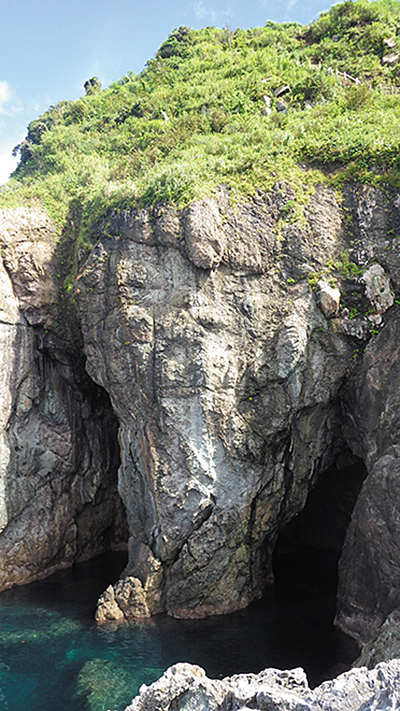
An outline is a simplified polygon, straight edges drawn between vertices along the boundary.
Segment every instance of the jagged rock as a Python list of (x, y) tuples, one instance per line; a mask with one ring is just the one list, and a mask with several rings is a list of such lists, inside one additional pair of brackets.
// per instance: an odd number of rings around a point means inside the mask
[[(152, 583), (153, 600), (158, 599), (174, 617), (197, 617), (241, 608), (258, 594), (271, 574), (271, 553), (280, 528), (302, 508), (316, 476), (333, 461), (340, 437), (339, 410), (335, 401), (354, 349), (347, 337), (334, 333), (306, 284), (299, 284), (292, 305), (274, 267), (274, 226), (291, 194), (283, 184), (270, 196), (259, 196), (249, 205), (233, 212), (222, 193), (209, 203), (202, 201), (189, 210), (194, 222), (188, 229), (188, 216), (169, 215), (173, 245), (145, 242), (139, 234), (136, 239), (100, 240), (78, 275), (76, 295), (84, 334), (88, 370), (92, 378), (108, 390), (120, 423), (121, 464), (118, 487), (127, 509), (131, 537), (129, 573), (141, 580), (149, 607), (149, 574), (139, 546), (147, 546), (160, 567)], [(292, 257), (300, 250), (303, 260), (337, 258), (344, 245), (338, 204), (320, 192), (309, 220), (318, 235), (320, 250), (299, 236), (286, 248)], [(185, 229), (185, 246), (180, 242), (178, 223), (181, 219)], [(320, 205), (329, 205), (330, 216), (324, 218)], [(155, 225), (168, 212), (156, 210)], [(111, 222), (110, 233), (118, 232)]]
[(226, 237), (222, 227), (222, 220), (217, 204), (212, 198), (204, 201), (194, 203), (188, 209), (185, 222), (185, 243), (187, 255), (194, 265), (203, 269), (209, 269), (213, 267), (218, 266), (221, 261), (226, 244)]
[(361, 280), (365, 283), (366, 295), (374, 308), (377, 315), (380, 315), (389, 309), (394, 304), (394, 294), (390, 287), (390, 279), (380, 264), (374, 264), (362, 274)]
[(400, 558), (398, 546), (399, 535), (400, 479), (399, 438), (400, 384), (399, 352), (400, 324), (399, 314), (395, 313), (379, 334), (366, 348), (363, 359), (346, 389), (346, 416), (344, 422), (344, 433), (354, 452), (363, 458), (369, 471), (356, 504), (346, 538), (340, 565), (337, 621), (343, 629), (365, 643), (373, 636), (388, 614), (400, 606)]
[[(362, 342), (368, 333), (367, 320), (336, 318), (327, 321), (306, 284), (299, 282), (289, 300), (276, 269), (276, 225), (294, 192), (283, 182), (269, 195), (258, 194), (251, 203), (233, 211), (223, 190), (210, 201), (200, 201), (182, 215), (162, 206), (154, 212), (155, 237), (152, 242), (131, 231), (128, 239), (101, 239), (80, 271), (76, 293), (85, 341), (88, 371), (109, 393), (120, 423), (121, 463), (119, 489), (127, 508), (131, 538), (129, 567), (147, 591), (149, 582), (147, 566), (138, 551), (145, 545), (159, 565), (152, 592), (173, 616), (195, 617), (238, 609), (257, 596), (271, 573), (271, 555), (278, 532), (304, 505), (309, 488), (343, 446), (338, 391), (348, 370), (355, 363), (354, 336)], [(332, 191), (320, 189), (306, 211), (307, 229), (290, 224), (283, 231), (281, 267), (295, 272), (297, 264), (325, 265), (327, 260), (336, 261), (347, 245), (339, 206)], [(374, 248), (374, 259), (384, 254), (391, 260), (390, 273), (398, 275), (395, 258), (387, 249), (387, 231), (381, 193), (357, 191), (347, 199), (359, 200), (352, 209), (360, 223), (360, 258)], [(120, 215), (110, 222), (110, 233), (120, 235)], [(126, 225), (134, 219), (124, 215)]]
[(0, 589), (32, 580), (100, 552), (110, 543), (117, 544), (127, 538), (123, 510), (117, 491), (118, 450), (116, 440), (117, 428), (107, 395), (91, 382), (85, 373), (83, 359), (72, 354), (57, 331), (57, 233), (48, 216), (41, 210), (29, 208), (0, 211), (0, 241), (2, 252), (0, 263), (0, 339), (1, 355), (0, 380)]
[(388, 614), (400, 606), (400, 558), (398, 544), (400, 533), (399, 505), (400, 501), (400, 459), (386, 454), (376, 462), (364, 484), (356, 504), (346, 538), (340, 564), (340, 581), (338, 595), (338, 608), (337, 621), (343, 628), (364, 643), (372, 637)]
[(319, 289), (319, 299), (321, 308), (324, 314), (328, 318), (333, 318), (339, 313), (340, 299), (340, 291), (338, 288), (330, 286), (326, 281), (320, 280), (317, 285)]
[(190, 711), (195, 708), (204, 711), (229, 711), (243, 709), (255, 709), (259, 711), (340, 711), (372, 711), (380, 709), (397, 709), (400, 702), (400, 661), (394, 660), (386, 664), (382, 662), (372, 672), (364, 668), (350, 671), (331, 681), (326, 682), (312, 691), (309, 689), (306, 676), (302, 669), (294, 669), (290, 671), (267, 669), (257, 674), (239, 674), (219, 680), (208, 679), (203, 669), (197, 666), (183, 663), (170, 667), (159, 680), (148, 687), (144, 685), (125, 711)]
[[(360, 369), (346, 390), (348, 444), (366, 461), (370, 474), (380, 458), (393, 455), (398, 440), (394, 318), (386, 313), (373, 368), (368, 367), (373, 342), (362, 357), (368, 319), (324, 318), (315, 295), (302, 277), (310, 272), (323, 273), (345, 253), (356, 262), (356, 272), (374, 262), (382, 263), (396, 290), (400, 284), (399, 247), (392, 235), (400, 219), (399, 198), (370, 187), (350, 187), (344, 191), (345, 206), (352, 219), (353, 246), (334, 191), (320, 186), (307, 206), (301, 224), (287, 219), (297, 194), (282, 180), (268, 195), (259, 190), (248, 203), (232, 208), (226, 188), (180, 212), (166, 205), (111, 213), (97, 229), (98, 240), (87, 258), (81, 253), (75, 294), (84, 341), (87, 378), (79, 338), (72, 357), (66, 345), (67, 326), (56, 302), (59, 278), (57, 238), (44, 217), (32, 216), (32, 228), (18, 227), (23, 213), (2, 212), (11, 232), (2, 234), (4, 269), (0, 274), (1, 335), (6, 355), (3, 365), (0, 515), (3, 586), (23, 581), (92, 553), (105, 545), (106, 528), (115, 525), (121, 540), (122, 521), (116, 489), (116, 423), (103, 388), (107, 391), (119, 424), (119, 491), (127, 510), (130, 538), (128, 567), (123, 576), (138, 579), (150, 614), (164, 608), (176, 616), (196, 617), (239, 609), (259, 594), (271, 574), (271, 555), (279, 532), (301, 510), (320, 473), (332, 465), (345, 445), (342, 432), (341, 389), (352, 368)], [(350, 553), (341, 567), (344, 582), (346, 567), (357, 572)], [(382, 510), (383, 530), (390, 530), (391, 512)], [(386, 576), (383, 550), (378, 589)], [(337, 273), (338, 287), (352, 280)], [(361, 498), (358, 511), (369, 512)], [(29, 534), (33, 529), (36, 553)]]
[(125, 620), (125, 615), (115, 599), (114, 589), (111, 584), (100, 597), (98, 601), (95, 614), (95, 618), (98, 623), (102, 623), (112, 621), (120, 621)]
[(366, 667), (370, 669), (374, 668), (378, 663), (390, 661), (391, 659), (400, 658), (400, 611), (395, 611), (389, 615), (379, 629), (375, 637), (363, 647), (361, 654), (353, 666), (356, 667)]
[(139, 694), (124, 711), (189, 711), (189, 709), (200, 709), (207, 711), (253, 708), (273, 710), (280, 708), (289, 711), (295, 711), (299, 702), (303, 699), (309, 690), (305, 673), (300, 669), (285, 671), (267, 669), (259, 674), (241, 674), (221, 680), (209, 679), (202, 668), (186, 663), (179, 663), (169, 668), (160, 679), (148, 687), (144, 685), (140, 689)]

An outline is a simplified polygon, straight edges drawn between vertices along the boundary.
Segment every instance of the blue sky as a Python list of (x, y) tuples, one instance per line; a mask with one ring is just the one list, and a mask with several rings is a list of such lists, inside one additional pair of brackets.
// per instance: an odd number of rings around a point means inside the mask
[(334, 3), (329, 0), (181, 0), (35, 0), (0, 0), (0, 184), (4, 183), (16, 164), (11, 155), (12, 148), (24, 138), (28, 123), (62, 99), (74, 100), (84, 94), (83, 83), (92, 76), (98, 76), (104, 87), (118, 79), (130, 70), (138, 74), (171, 31), (180, 25), (200, 28), (209, 25), (224, 27), (227, 23), (231, 29), (263, 26), (267, 20), (280, 22), (293, 20), (306, 25)]

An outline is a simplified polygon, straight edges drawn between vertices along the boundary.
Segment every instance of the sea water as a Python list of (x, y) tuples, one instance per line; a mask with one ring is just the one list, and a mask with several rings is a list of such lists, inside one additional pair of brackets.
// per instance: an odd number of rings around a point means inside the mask
[(238, 613), (201, 620), (175, 620), (163, 614), (131, 625), (96, 625), (93, 618), (96, 600), (107, 585), (117, 579), (126, 562), (124, 554), (108, 554), (35, 583), (3, 592), (0, 596), (0, 709), (6, 711), (122, 711), (142, 685), (152, 683), (174, 662), (188, 662), (201, 665), (210, 677), (218, 678), (240, 672), (257, 672), (266, 667), (285, 668), (304, 666), (312, 686), (346, 668), (357, 655), (356, 644), (332, 626), (335, 604), (335, 592), (319, 572), (316, 583), (307, 586), (296, 581), (267, 588), (263, 598)]

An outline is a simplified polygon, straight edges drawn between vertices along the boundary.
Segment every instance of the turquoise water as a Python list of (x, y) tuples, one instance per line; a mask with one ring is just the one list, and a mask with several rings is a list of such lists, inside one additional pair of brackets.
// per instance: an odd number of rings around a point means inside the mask
[(122, 711), (136, 693), (142, 683), (152, 683), (168, 666), (180, 660), (202, 665), (209, 675), (216, 678), (243, 671), (259, 671), (268, 666), (280, 668), (303, 666), (309, 675), (310, 684), (314, 685), (350, 664), (358, 653), (355, 644), (332, 627), (335, 600), (331, 585), (319, 570), (316, 583), (302, 583), (297, 577), (294, 585), (287, 582), (267, 590), (264, 598), (243, 611), (230, 615), (195, 621), (174, 620), (164, 615), (130, 626), (114, 628), (96, 626), (93, 617), (96, 599), (109, 583), (116, 580), (125, 563), (125, 555), (108, 554), (37, 583), (7, 591), (0, 595), (0, 708), (5, 711)]

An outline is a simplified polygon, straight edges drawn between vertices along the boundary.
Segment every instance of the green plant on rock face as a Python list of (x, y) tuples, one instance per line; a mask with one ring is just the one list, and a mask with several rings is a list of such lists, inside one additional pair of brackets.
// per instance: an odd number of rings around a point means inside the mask
[(346, 250), (340, 253), (340, 261), (336, 262), (335, 265), (336, 270), (340, 272), (345, 278), (351, 278), (361, 275), (362, 271), (355, 262), (351, 261), (349, 252), (350, 251)]
[(311, 289), (314, 290), (317, 288), (318, 283), (322, 277), (323, 275), (323, 271), (321, 270), (317, 272), (310, 271), (308, 274), (308, 283)]

